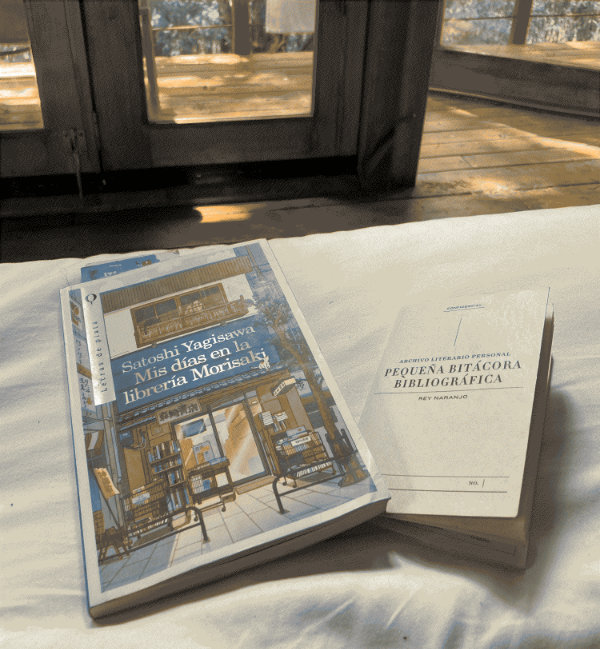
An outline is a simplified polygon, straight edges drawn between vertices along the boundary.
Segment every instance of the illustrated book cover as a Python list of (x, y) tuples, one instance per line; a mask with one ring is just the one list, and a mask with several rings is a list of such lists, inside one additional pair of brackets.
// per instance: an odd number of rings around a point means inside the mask
[(548, 289), (507, 292), (452, 300), (447, 299), (401, 309), (384, 352), (359, 424), (392, 496), (381, 525), (428, 544), (463, 555), (520, 568), (526, 564), (532, 506), (550, 375), (553, 315)]
[(389, 495), (267, 243), (258, 241), (163, 259), (142, 260), (139, 269), (128, 270), (132, 265), (87, 269), (83, 278), (102, 277), (63, 289), (61, 299), (88, 598), (91, 616), (98, 617), (219, 578), (320, 541), (382, 513)]

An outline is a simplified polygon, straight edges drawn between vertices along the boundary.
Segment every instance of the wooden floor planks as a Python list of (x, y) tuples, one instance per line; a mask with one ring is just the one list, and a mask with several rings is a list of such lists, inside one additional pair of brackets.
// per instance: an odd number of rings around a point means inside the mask
[(424, 190), (437, 190), (448, 185), (461, 192), (499, 194), (506, 191), (517, 192), (548, 187), (593, 184), (600, 180), (600, 142), (597, 121), (532, 111), (461, 98), (432, 95), (429, 100), (423, 136), (416, 194), (421, 195)]
[(516, 59), (541, 62), (552, 64), (558, 63), (565, 66), (583, 67), (600, 70), (600, 43), (596, 41), (574, 41), (570, 42), (556, 43), (550, 42), (520, 45), (499, 45), (493, 44), (461, 45), (459, 50), (480, 54)]

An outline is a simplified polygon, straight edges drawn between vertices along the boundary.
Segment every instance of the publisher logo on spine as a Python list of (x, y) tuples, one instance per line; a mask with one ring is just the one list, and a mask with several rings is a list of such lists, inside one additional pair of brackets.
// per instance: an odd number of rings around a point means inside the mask
[(115, 393), (113, 381), (110, 369), (110, 354), (104, 323), (101, 300), (98, 294), (91, 292), (84, 296), (83, 304), (86, 335), (88, 346), (93, 389), (94, 405), (101, 405), (115, 400)]

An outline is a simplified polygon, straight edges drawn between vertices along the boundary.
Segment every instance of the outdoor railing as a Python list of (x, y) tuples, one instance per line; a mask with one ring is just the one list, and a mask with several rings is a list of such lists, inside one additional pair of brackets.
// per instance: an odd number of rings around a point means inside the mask
[(441, 45), (510, 44), (520, 45), (547, 42), (587, 41), (600, 41), (600, 0), (575, 0), (567, 2), (563, 0), (445, 0), (441, 40)]

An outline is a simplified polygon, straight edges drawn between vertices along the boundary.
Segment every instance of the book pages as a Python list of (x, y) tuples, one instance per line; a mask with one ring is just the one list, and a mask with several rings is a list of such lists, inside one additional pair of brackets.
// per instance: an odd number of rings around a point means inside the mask
[(548, 297), (547, 289), (471, 297), (420, 306), (409, 306), (401, 311), (387, 343), (366, 408), (360, 421), (361, 428), (392, 494), (387, 513), (488, 517), (516, 517), (518, 512)]

